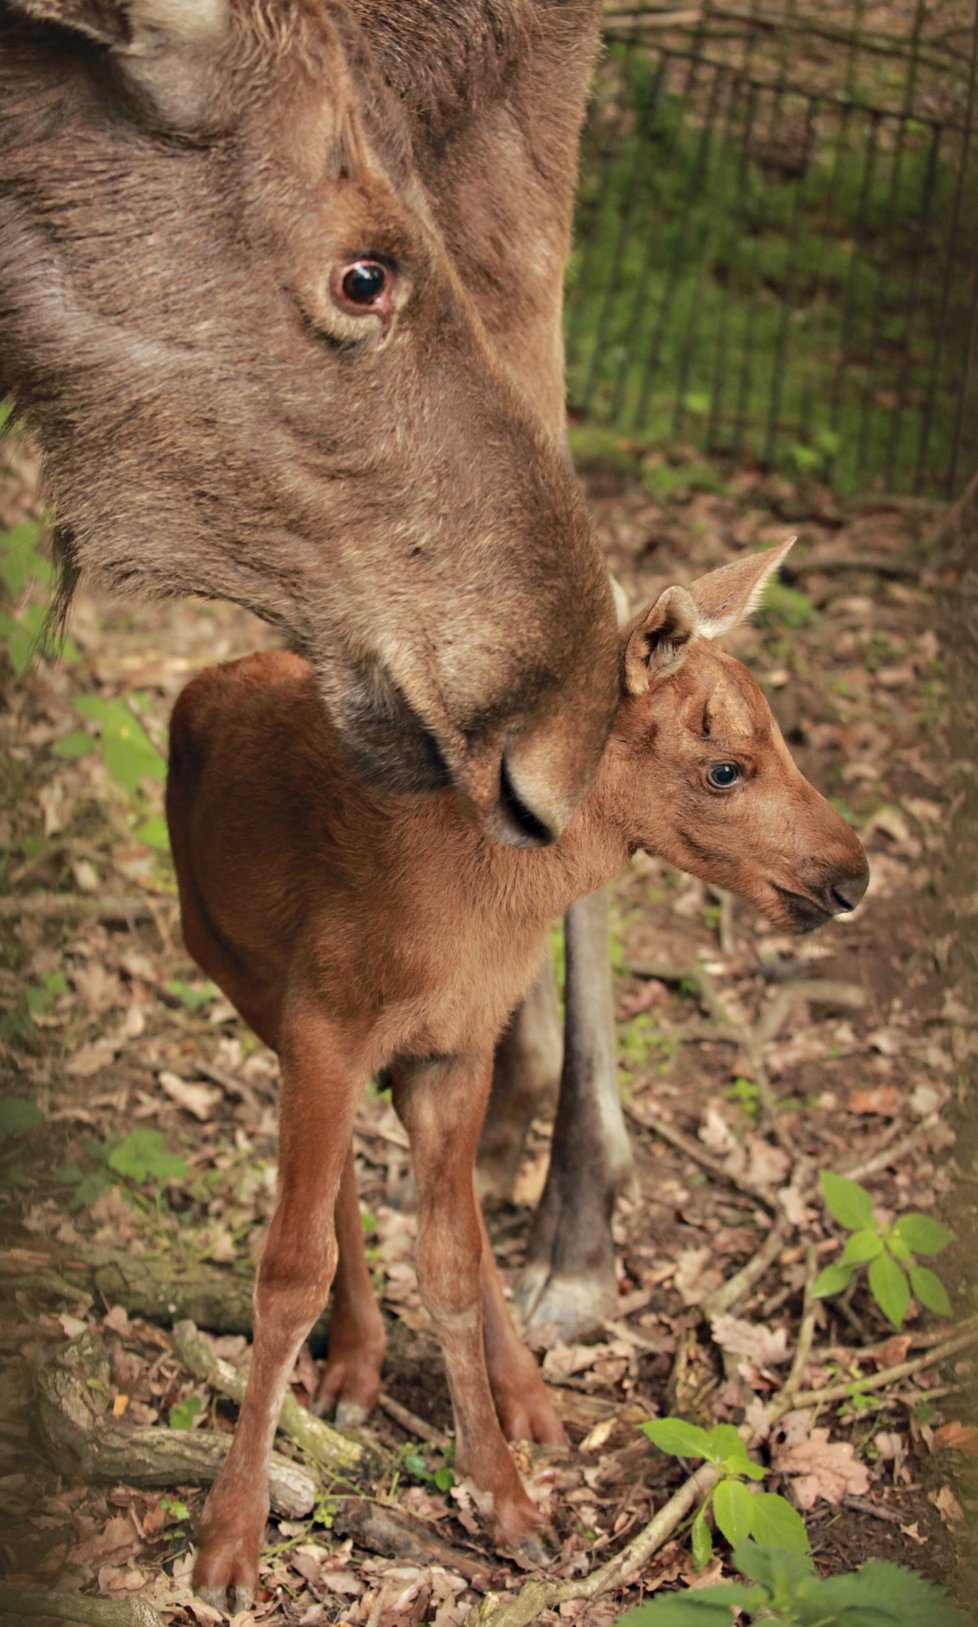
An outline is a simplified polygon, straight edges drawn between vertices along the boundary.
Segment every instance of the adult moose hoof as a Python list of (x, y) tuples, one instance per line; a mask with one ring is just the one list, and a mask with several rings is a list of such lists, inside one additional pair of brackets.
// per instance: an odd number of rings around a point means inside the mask
[(568, 1273), (555, 1268), (548, 1259), (532, 1259), (524, 1268), (515, 1292), (515, 1310), (531, 1343), (551, 1343), (555, 1339), (570, 1341), (595, 1331), (616, 1312), (618, 1300), (617, 1284), (612, 1264), (605, 1270), (584, 1274)]

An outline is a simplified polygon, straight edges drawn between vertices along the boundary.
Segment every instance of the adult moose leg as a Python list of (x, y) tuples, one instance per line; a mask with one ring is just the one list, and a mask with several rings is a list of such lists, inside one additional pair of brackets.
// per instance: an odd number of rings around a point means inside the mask
[(230, 1451), (208, 1497), (201, 1522), (199, 1547), (193, 1573), (194, 1590), (221, 1609), (227, 1600), (232, 1612), (245, 1608), (253, 1596), (268, 1506), (267, 1467), (285, 1388), (301, 1344), (326, 1301), (337, 1259), (334, 1211), (352, 1133), (359, 1083), (355, 1053), (346, 1036), (316, 1013), (306, 1010), (283, 1016), (278, 1192), (275, 1210), (259, 1266), (254, 1296), (252, 1361), (246, 1391)]
[(537, 980), (511, 1018), (495, 1049), (492, 1087), (478, 1150), (478, 1186), (484, 1196), (508, 1198), (514, 1186), (527, 1133), (534, 1117), (555, 1102), (561, 1069), (562, 1047), (561, 1025), (552, 959), (549, 953)]
[(564, 1058), (547, 1180), (535, 1220), (517, 1301), (525, 1324), (538, 1331), (556, 1331), (565, 1338), (590, 1329), (613, 1312), (617, 1294), (610, 1218), (616, 1196), (632, 1179), (632, 1157), (617, 1089), (607, 896), (603, 888), (574, 904), (565, 919), (566, 976)]
[(460, 1471), (471, 1476), (478, 1488), (492, 1496), (495, 1541), (520, 1544), (537, 1559), (541, 1556), (528, 1545), (541, 1517), (524, 1489), (501, 1430), (493, 1398), (486, 1359), (483, 1261), (489, 1256), (474, 1188), (473, 1163), (490, 1081), (491, 1059), (486, 1052), (399, 1065), (394, 1072), (393, 1092), (396, 1108), (408, 1131), (419, 1196), (417, 1267), (420, 1292), (433, 1320), (444, 1356), (456, 1425), (456, 1458)]

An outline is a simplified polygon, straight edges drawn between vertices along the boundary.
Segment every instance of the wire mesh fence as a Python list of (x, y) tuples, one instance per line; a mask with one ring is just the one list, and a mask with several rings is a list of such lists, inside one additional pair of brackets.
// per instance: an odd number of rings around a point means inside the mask
[(910, 0), (869, 9), (864, 0), (829, 0), (816, 11), (810, 0), (752, 0), (742, 11), (704, 0), (695, 12), (636, 11), (607, 17), (607, 41), (586, 136), (577, 235), (568, 284), (568, 376), (571, 407), (582, 418), (644, 443), (683, 442), (825, 477), (843, 492), (870, 487), (935, 495), (954, 494), (978, 465), (978, 13), (974, 0)]

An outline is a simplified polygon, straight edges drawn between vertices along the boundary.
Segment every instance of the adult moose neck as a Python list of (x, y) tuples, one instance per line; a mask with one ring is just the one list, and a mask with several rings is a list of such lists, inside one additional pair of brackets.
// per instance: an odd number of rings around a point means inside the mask
[(593, 7), (495, 0), (385, 5), (209, 0), (7, 0), (0, 13), (0, 371), (43, 447), (68, 592), (80, 567), (95, 569), (122, 587), (234, 599), (288, 630), (312, 660), (327, 707), (365, 770), (393, 789), (453, 784), (485, 830), (510, 841), (550, 841), (568, 822), (599, 757), (614, 703), (615, 643), (611, 597), (586, 514), (557, 440), (563, 406), (558, 317), (577, 138), (594, 35)]

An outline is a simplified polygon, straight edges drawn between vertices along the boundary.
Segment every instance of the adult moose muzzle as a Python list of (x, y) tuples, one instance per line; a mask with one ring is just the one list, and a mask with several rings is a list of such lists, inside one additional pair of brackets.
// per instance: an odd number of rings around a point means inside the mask
[(466, 256), (448, 250), (418, 166), (418, 133), (391, 79), (392, 47), (379, 67), (353, 5), (253, 0), (3, 0), (0, 20), (0, 377), (43, 444), (67, 602), (79, 568), (92, 568), (120, 587), (233, 599), (287, 629), (315, 669), (318, 691), (362, 769), (392, 791), (453, 784), (485, 830), (504, 841), (542, 845), (566, 827), (600, 755), (615, 700), (615, 631), (610, 591), (572, 475), (533, 407), (500, 366), (459, 268)]

